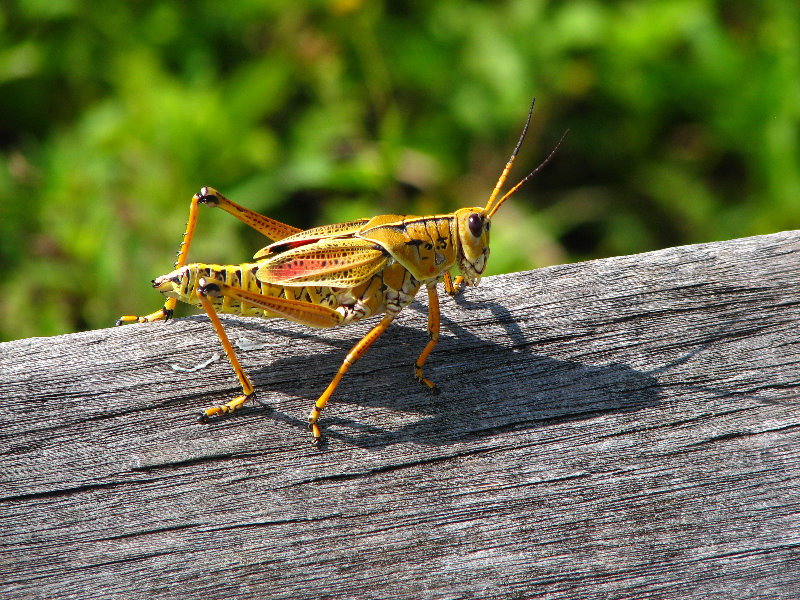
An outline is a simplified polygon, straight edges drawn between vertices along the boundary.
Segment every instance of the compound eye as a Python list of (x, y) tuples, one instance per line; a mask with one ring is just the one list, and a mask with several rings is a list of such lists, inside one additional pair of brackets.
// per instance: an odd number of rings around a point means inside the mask
[(468, 226), (473, 236), (477, 238), (481, 236), (483, 226), (481, 217), (476, 213), (471, 213), (468, 218)]

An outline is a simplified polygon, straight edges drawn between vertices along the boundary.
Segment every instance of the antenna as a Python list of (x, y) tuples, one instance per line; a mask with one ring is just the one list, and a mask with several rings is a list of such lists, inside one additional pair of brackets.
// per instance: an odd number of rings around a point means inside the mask
[(489, 210), (503, 185), (525, 138), (532, 116), (535, 100), (535, 96), (532, 100), (527, 119), (520, 137), (506, 165), (499, 178), (486, 206), (486, 210)]
[(567, 129), (563, 134), (553, 150), (541, 163), (541, 164), (519, 181), (519, 183), (505, 193), (502, 198), (496, 202), (490, 211), (488, 203), (486, 207), (489, 212), (487, 216), (491, 219), (493, 214), (496, 213), (501, 204), (511, 197), (512, 194), (522, 187), (525, 182), (545, 167), (556, 154), (567, 136), (569, 129)]
[[(566, 129), (564, 133), (555, 147), (547, 157), (538, 166), (515, 185), (496, 202), (492, 206), (492, 202), (497, 194), (497, 187), (501, 186), (504, 180), (516, 154), (518, 151), (522, 138), (520, 140), (496, 187), (486, 208), (488, 212), (488, 218), (491, 218), (503, 202), (509, 197), (550, 162), (564, 141), (570, 129)], [(524, 137), (525, 131), (522, 132)], [(527, 130), (527, 122), (525, 128)]]

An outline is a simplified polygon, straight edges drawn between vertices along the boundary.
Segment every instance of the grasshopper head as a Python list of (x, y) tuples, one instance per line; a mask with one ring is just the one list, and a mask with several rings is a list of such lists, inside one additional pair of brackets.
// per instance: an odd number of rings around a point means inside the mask
[(467, 283), (473, 286), (477, 285), (486, 266), (490, 251), (489, 244), (489, 237), (490, 221), (486, 209), (474, 207), (458, 209), (455, 214), (456, 218), (459, 250), (457, 259), (459, 268)]

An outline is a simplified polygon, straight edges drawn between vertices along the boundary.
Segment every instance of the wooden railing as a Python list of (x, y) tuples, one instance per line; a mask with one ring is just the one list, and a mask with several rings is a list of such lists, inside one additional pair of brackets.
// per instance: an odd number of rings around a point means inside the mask
[(786, 232), (493, 277), (456, 299), (442, 299), (442, 338), (425, 371), (443, 390), (433, 397), (413, 380), (412, 362), (426, 341), (424, 293), (348, 373), (322, 416), (325, 447), (311, 447), (306, 415), (349, 349), (373, 323), (317, 333), (283, 321), (225, 318), (262, 403), (204, 426), (194, 420), (200, 410), (236, 394), (238, 385), (224, 356), (205, 365), (221, 348), (205, 316), (0, 344), (0, 598), (532, 598), (793, 598), (800, 592), (800, 232)]

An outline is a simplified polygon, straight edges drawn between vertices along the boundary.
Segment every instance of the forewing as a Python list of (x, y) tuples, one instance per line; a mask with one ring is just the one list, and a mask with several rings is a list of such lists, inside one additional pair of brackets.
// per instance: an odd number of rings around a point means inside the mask
[(273, 284), (290, 286), (311, 285), (348, 288), (360, 284), (385, 266), (389, 259), (388, 253), (375, 243), (357, 238), (333, 238), (303, 245), (299, 247), (289, 249), (277, 255), (264, 259), (256, 275), (259, 280)]
[(364, 226), (370, 219), (359, 219), (357, 220), (322, 226), (304, 230), (290, 236), (284, 238), (277, 242), (265, 247), (255, 254), (254, 259), (259, 260), (273, 256), (291, 249), (300, 247), (315, 243), (325, 239), (333, 239), (350, 235), (356, 232)]

